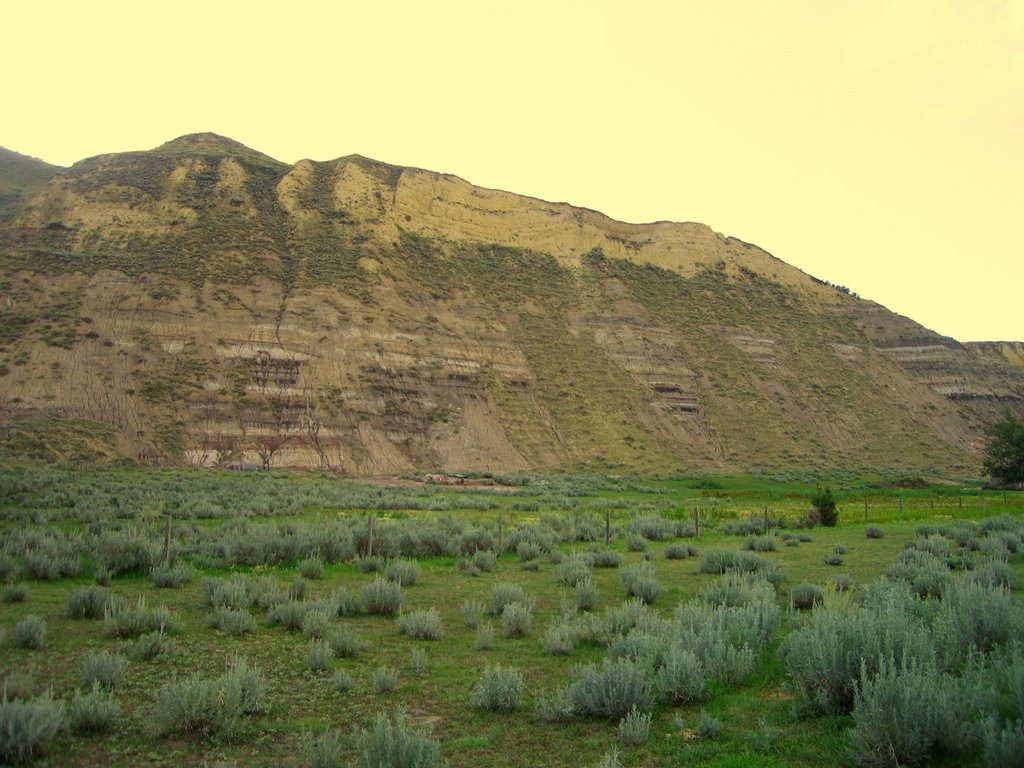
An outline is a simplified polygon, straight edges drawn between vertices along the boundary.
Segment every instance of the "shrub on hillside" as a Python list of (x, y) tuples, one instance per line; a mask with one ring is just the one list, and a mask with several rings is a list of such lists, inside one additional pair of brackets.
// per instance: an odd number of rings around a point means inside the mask
[(394, 615), (398, 613), (402, 600), (401, 589), (397, 583), (379, 578), (372, 582), (362, 585), (360, 592), (361, 603), (369, 614), (378, 615)]
[(650, 712), (653, 707), (653, 684), (646, 666), (625, 657), (614, 661), (606, 660), (601, 666), (587, 665), (576, 669), (576, 679), (570, 684), (569, 693), (574, 711), (585, 716), (617, 721), (634, 709), (640, 712)]
[(404, 714), (400, 711), (395, 713), (394, 724), (385, 715), (378, 715), (372, 727), (366, 730), (357, 729), (355, 733), (356, 768), (439, 768), (441, 762), (439, 745), (431, 739), (429, 730), (409, 729), (406, 724)]
[(47, 696), (28, 700), (0, 700), (0, 764), (21, 765), (30, 763), (44, 754), (52, 741), (66, 727), (63, 706)]
[(474, 687), (470, 697), (472, 705), (479, 709), (508, 712), (516, 709), (521, 705), (525, 691), (525, 685), (522, 673), (514, 667), (504, 667), (498, 665), (485, 667), (481, 679)]

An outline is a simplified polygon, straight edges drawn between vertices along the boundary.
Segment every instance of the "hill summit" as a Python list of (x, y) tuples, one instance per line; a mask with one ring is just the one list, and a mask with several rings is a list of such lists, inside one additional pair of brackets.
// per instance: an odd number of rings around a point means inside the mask
[[(610, 469), (698, 471), (824, 467), (975, 473), (984, 425), (1008, 407), (1024, 412), (1024, 374), (1012, 345), (970, 348), (805, 274), (757, 247), (694, 223), (625, 224), (590, 210), (475, 186), (457, 177), (353, 156), (287, 165), (219, 135), (182, 136), (153, 150), (97, 156), (60, 170), (38, 168), (28, 184), (0, 158), (0, 189), (14, 189), (0, 214), (0, 407), (7, 443), (50, 457), (116, 452), (156, 463), (319, 467), (361, 475), (439, 468), (497, 471), (588, 466)], [(66, 438), (68, 425), (105, 438), (105, 447)]]

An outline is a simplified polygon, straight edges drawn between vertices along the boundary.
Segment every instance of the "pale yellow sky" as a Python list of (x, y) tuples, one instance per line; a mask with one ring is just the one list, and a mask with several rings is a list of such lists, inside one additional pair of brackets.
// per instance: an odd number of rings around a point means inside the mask
[(122, 2), (107, 0), (22, 3), (5, 8), (1, 56), (6, 106), (0, 128), (0, 145), (62, 165), (100, 153), (151, 148), (179, 135), (199, 131), (219, 132), (286, 162), (354, 154), (456, 174), (476, 184), (586, 206), (627, 221), (691, 220), (757, 244), (817, 277), (844, 285), (957, 340), (1024, 338), (1024, 0), (635, 0), (631, 3), (582, 0), (331, 2)]

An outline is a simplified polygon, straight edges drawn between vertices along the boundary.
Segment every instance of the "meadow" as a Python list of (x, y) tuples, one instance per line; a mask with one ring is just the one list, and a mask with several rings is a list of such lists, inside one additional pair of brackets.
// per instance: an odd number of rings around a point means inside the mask
[[(0, 763), (45, 765), (288, 766), (605, 766), (1018, 765), (1024, 748), (1024, 612), (1017, 587), (1024, 575), (1024, 498), (955, 482), (859, 475), (703, 477), (471, 476), (463, 488), (423, 484), (411, 478), (377, 485), (314, 475), (137, 470), (78, 471), (24, 466), (0, 472), (0, 678)], [(839, 501), (837, 526), (814, 525), (809, 498), (826, 483)]]

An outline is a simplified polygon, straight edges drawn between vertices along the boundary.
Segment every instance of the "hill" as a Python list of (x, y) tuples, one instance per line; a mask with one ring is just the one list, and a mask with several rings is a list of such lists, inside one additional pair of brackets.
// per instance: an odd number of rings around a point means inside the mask
[(695, 223), (626, 224), (586, 209), (473, 186), (458, 177), (351, 156), (289, 166), (218, 135), (197, 133), (154, 149), (89, 158), (57, 173), (0, 226), (0, 407), (8, 424), (70, 418), (112, 427), (121, 451), (146, 462), (321, 467), (364, 475), (440, 467), (499, 471), (580, 466), (652, 471), (680, 468), (692, 471), (829, 467), (975, 473), (984, 426), (1006, 407), (1024, 410), (1024, 370), (984, 350), (971, 348), (804, 274), (763, 250)]
[(43, 161), (0, 147), (0, 221), (14, 214), (23, 200), (41, 190), (52, 177), (59, 171), (61, 167), (48, 164)]

